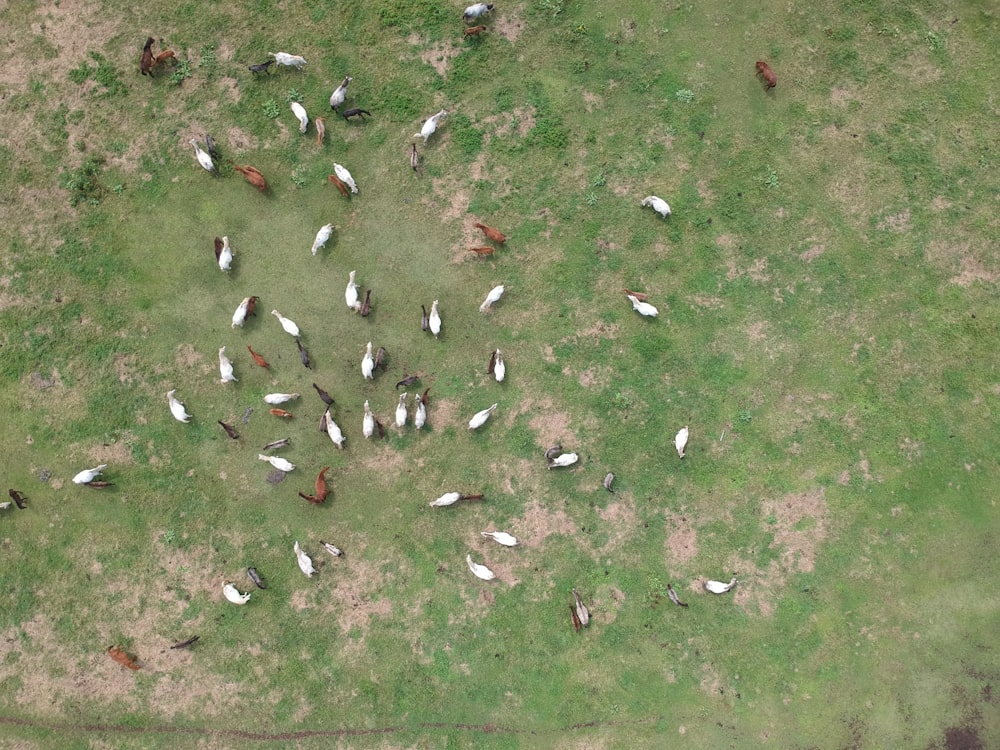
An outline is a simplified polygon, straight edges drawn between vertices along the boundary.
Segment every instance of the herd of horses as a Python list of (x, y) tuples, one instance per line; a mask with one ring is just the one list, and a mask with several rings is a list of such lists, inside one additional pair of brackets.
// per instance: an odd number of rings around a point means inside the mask
[[(170, 60), (177, 61), (176, 53), (171, 49), (163, 49), (158, 55), (153, 53), (154, 38), (148, 36), (142, 50), (139, 67), (141, 75), (153, 77), (156, 70)], [(300, 70), (306, 61), (300, 56), (280, 52), (271, 54), (272, 58), (262, 63), (248, 65), (250, 72), (256, 75), (270, 73), (270, 67), (274, 64), (293, 66)], [(371, 116), (371, 112), (362, 108), (353, 108), (340, 112), (351, 76), (347, 76), (331, 96), (330, 103), (332, 110), (337, 111), (348, 121), (352, 118), (364, 119)], [(312, 504), (323, 504), (329, 493), (324, 476), (330, 467), (324, 467), (316, 478), (314, 490), (315, 494), (298, 493), (300, 497)], [(233, 169), (241, 173), (247, 181), (262, 192), (267, 190), (267, 182), (259, 170), (250, 165), (243, 166), (232, 164)], [(573, 626), (577, 630), (588, 624), (589, 614), (578, 593), (573, 589), (575, 604), (570, 606)], [(777, 76), (767, 62), (759, 60), (755, 62), (756, 71), (767, 91), (777, 85)], [(133, 670), (140, 668), (133, 657), (116, 646), (106, 649), (110, 657), (124, 667)], [(463, 21), (469, 23), (493, 11), (494, 4), (478, 3), (467, 8), (463, 14)], [(481, 230), (488, 240), (502, 247), (506, 239), (501, 231), (476, 222), (475, 227)], [(484, 24), (463, 28), (463, 38), (477, 37), (488, 29)], [(349, 194), (348, 186), (335, 175), (330, 175), (329, 179), (345, 197)], [(482, 257), (494, 253), (494, 247), (482, 246), (468, 249)], [(269, 363), (248, 345), (250, 354), (258, 366), (267, 368)], [(414, 143), (409, 161), (414, 171), (418, 170), (418, 154)], [(644, 302), (646, 295), (626, 290), (634, 304)], [(24, 495), (12, 489), (10, 494), (20, 508), (24, 507)], [(325, 130), (322, 118), (316, 118), (317, 136), (321, 143)], [(271, 415), (288, 418), (292, 414), (276, 408), (270, 410)], [(232, 427), (220, 421), (219, 423), (231, 438), (238, 437)], [(604, 487), (610, 491), (614, 475), (609, 473), (604, 481)], [(683, 607), (688, 606), (678, 600), (672, 589), (668, 586), (671, 600)], [(195, 638), (176, 644), (171, 648), (184, 648), (195, 640)], [(333, 400), (314, 384), (321, 397), (329, 404)], [(490, 360), (490, 371), (494, 370), (498, 349)], [(299, 345), (304, 364), (308, 367), (308, 356)], [(682, 433), (678, 433), (678, 453), (683, 457), (683, 446), (679, 443)], [(428, 328), (426, 309), (421, 328)], [(210, 151), (214, 151), (214, 143), (206, 136)], [(431, 119), (436, 127), (436, 118), (446, 115), (443, 111)], [(256, 298), (250, 298), (249, 313)], [(259, 587), (263, 588), (255, 576), (251, 576)], [(684, 428), (684, 443), (687, 436)], [(406, 382), (406, 378), (396, 386)], [(669, 207), (665, 210), (669, 216)]]

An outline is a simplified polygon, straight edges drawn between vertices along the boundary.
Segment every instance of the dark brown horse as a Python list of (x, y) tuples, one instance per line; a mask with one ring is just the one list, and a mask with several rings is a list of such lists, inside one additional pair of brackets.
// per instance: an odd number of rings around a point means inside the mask
[(150, 37), (146, 40), (140, 60), (140, 73), (143, 75), (147, 75), (152, 76), (151, 70), (154, 60), (151, 48), (154, 42), (154, 38)]

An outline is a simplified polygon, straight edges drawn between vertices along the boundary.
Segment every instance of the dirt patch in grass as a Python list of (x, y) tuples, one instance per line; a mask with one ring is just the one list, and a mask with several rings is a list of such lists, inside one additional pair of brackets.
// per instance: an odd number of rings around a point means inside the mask
[(819, 488), (808, 492), (788, 494), (779, 499), (762, 501), (762, 527), (774, 534), (770, 548), (780, 550), (779, 559), (772, 559), (763, 571), (751, 561), (734, 554), (727, 562), (729, 569), (737, 571), (739, 582), (734, 591), (734, 601), (749, 614), (772, 617), (791, 574), (814, 570), (817, 548), (828, 536), (828, 509), (825, 499), (825, 488)]
[(218, 83), (221, 92), (229, 98), (231, 102), (235, 103), (239, 101), (240, 97), (239, 83), (237, 79), (227, 76), (223, 76)]
[(439, 216), (446, 220), (455, 220), (463, 217), (467, 214), (470, 201), (470, 191), (456, 176), (452, 178), (433, 178), (431, 195), (427, 196), (421, 200), (422, 205), (434, 211), (439, 212)]
[(582, 95), (585, 108), (588, 113), (590, 113), (599, 108), (603, 108), (603, 98), (599, 95), (583, 90)]
[(510, 112), (487, 116), (477, 123), (482, 127), (484, 135), (484, 146), (489, 144), (493, 137), (502, 137), (515, 135), (519, 138), (524, 138), (536, 124), (535, 115), (536, 111), (534, 107), (517, 107)]
[(489, 468), (494, 482), (501, 487), (504, 493), (511, 495), (518, 493), (518, 489), (513, 486), (512, 477), (517, 477), (520, 483), (530, 481), (533, 490), (538, 486), (538, 467), (525, 459), (520, 459), (515, 461), (493, 462)]
[(615, 494), (616, 500), (605, 507), (596, 509), (596, 514), (608, 525), (605, 529), (609, 534), (608, 542), (601, 548), (601, 552), (605, 553), (618, 547), (632, 538), (637, 530), (639, 525), (637, 509), (632, 492), (620, 492)]
[(830, 93), (830, 99), (833, 104), (842, 105), (855, 98), (854, 94), (849, 89), (834, 87)]
[(674, 577), (680, 577), (691, 559), (698, 554), (697, 531), (688, 515), (667, 510), (664, 514), (667, 533), (665, 544), (665, 555), (667, 571)]
[[(950, 283), (965, 287), (970, 286), (977, 282), (994, 284), (1000, 281), (1000, 273), (995, 260), (989, 253), (989, 247), (976, 251), (970, 243), (935, 240), (929, 242), (925, 250), (925, 257), (932, 265), (954, 275), (949, 279)], [(987, 256), (992, 262), (987, 263)]]
[(767, 518), (777, 519), (770, 527), (775, 532), (771, 548), (782, 548), (781, 565), (790, 572), (811, 572), (814, 568), (817, 547), (827, 536), (827, 507), (824, 488), (808, 492), (787, 495), (780, 499), (762, 502), (762, 514)]
[(336, 578), (337, 582), (331, 593), (321, 595), (325, 602), (324, 611), (333, 614), (336, 618), (342, 634), (346, 635), (353, 630), (357, 640), (363, 640), (367, 633), (371, 617), (388, 617), (393, 609), (391, 600), (376, 597), (378, 590), (383, 586), (385, 578), (376, 563), (353, 557), (335, 559), (322, 552), (327, 559), (321, 559), (325, 568), (323, 575)]
[(899, 233), (905, 232), (911, 230), (911, 210), (905, 209), (898, 213), (886, 216), (878, 222), (877, 228), (883, 230), (887, 230)]
[(227, 141), (232, 149), (238, 151), (258, 150), (258, 139), (254, 136), (239, 128), (234, 126), (229, 128), (226, 132)]
[(820, 244), (812, 246), (807, 250), (799, 254), (800, 259), (808, 263), (823, 254), (825, 247)]
[(64, 716), (67, 703), (77, 703), (97, 699), (133, 710), (138, 709), (140, 704), (136, 689), (137, 675), (111, 660), (105, 650), (110, 643), (93, 644), (92, 652), (78, 652), (67, 647), (46, 616), (39, 615), (10, 628), (3, 635), (6, 657), (0, 665), (0, 681), (7, 682), (17, 679), (21, 685), (14, 697), (16, 703), (30, 713), (45, 716)]
[(455, 426), (459, 424), (458, 409), (458, 402), (454, 399), (435, 399), (428, 408), (428, 423), (432, 425), (436, 431), (449, 426)]
[(610, 384), (614, 371), (611, 367), (592, 367), (577, 375), (577, 379), (581, 386), (587, 388), (597, 387), (602, 389), (606, 387)]
[[(373, 453), (369, 452), (361, 461), (361, 466), (373, 472), (377, 480), (383, 482), (387, 486), (394, 482), (399, 473), (405, 465), (406, 461), (403, 453), (394, 449), (386, 442), (381, 442)], [(381, 419), (384, 425), (389, 424), (385, 419)]]
[[(450, 59), (461, 53), (462, 49), (449, 39), (432, 46), (428, 46), (418, 54), (421, 61), (431, 66), (439, 76), (445, 77), (449, 68)], [(414, 47), (426, 44), (422, 37), (415, 33), (408, 37), (407, 42)], [(406, 56), (401, 56), (400, 60), (405, 60)]]
[(136, 380), (135, 367), (138, 357), (134, 354), (115, 354), (113, 360), (113, 367), (120, 383), (127, 384), (131, 383)]
[(721, 298), (704, 295), (692, 295), (687, 297), (687, 298), (694, 306), (709, 309), (721, 309), (725, 307), (725, 303)]
[(503, 12), (494, 17), (490, 26), (492, 31), (508, 40), (511, 44), (515, 43), (525, 28), (523, 17), (524, 9), (524, 5), (520, 5), (515, 7), (505, 7)]
[(538, 500), (534, 500), (525, 505), (524, 513), (519, 517), (514, 519), (511, 525), (512, 533), (519, 539), (520, 543), (529, 548), (538, 547), (547, 537), (555, 534), (574, 535), (577, 529), (576, 525), (570, 517), (562, 510), (552, 510), (546, 507)]
[(577, 436), (569, 428), (572, 419), (567, 413), (555, 410), (553, 401), (549, 398), (535, 400), (528, 398), (517, 413), (532, 413), (536, 414), (529, 420), (529, 426), (537, 435), (536, 442), (543, 451), (557, 442), (561, 442), (565, 445), (573, 445), (577, 443)]
[(194, 367), (203, 361), (202, 355), (196, 350), (192, 344), (187, 343), (176, 346), (175, 353), (175, 364), (180, 368), (188, 369)]
[(113, 466), (117, 466), (134, 463), (131, 446), (125, 441), (134, 441), (138, 439), (133, 433), (127, 433), (117, 442), (93, 447), (87, 452), (91, 461), (96, 464), (106, 463)]

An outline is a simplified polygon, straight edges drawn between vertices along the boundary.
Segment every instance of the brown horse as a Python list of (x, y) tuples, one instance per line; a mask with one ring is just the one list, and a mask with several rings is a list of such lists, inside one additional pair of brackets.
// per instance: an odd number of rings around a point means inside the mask
[(498, 244), (503, 245), (505, 242), (506, 238), (504, 234), (498, 230), (478, 222), (473, 224), (473, 226), (482, 230), (488, 239)]
[(328, 490), (325, 479), (325, 475), (329, 468), (330, 467), (324, 467), (319, 473), (315, 482), (315, 493), (320, 502), (323, 502), (326, 498), (328, 494)]
[(268, 362), (260, 355), (253, 350), (251, 346), (248, 345), (248, 349), (252, 357), (257, 365), (263, 368), (269, 368)]
[(152, 76), (151, 70), (153, 63), (153, 55), (151, 49), (154, 42), (154, 38), (150, 37), (146, 40), (140, 60), (140, 73), (143, 75), (147, 75)]
[(468, 27), (463, 30), (463, 38), (471, 36), (479, 36), (482, 32), (487, 30), (487, 27), (483, 25), (478, 25), (480, 26)]
[(494, 253), (494, 247), (489, 247), (484, 246), (482, 247), (477, 247), (469, 248), (469, 252), (474, 252), (481, 256), (490, 255)]
[(233, 169), (243, 174), (246, 180), (262, 192), (266, 191), (268, 186), (264, 177), (255, 167), (248, 165), (242, 167), (236, 164), (232, 164)]
[(766, 89), (770, 89), (776, 86), (777, 80), (776, 74), (766, 62), (762, 61), (756, 61), (757, 76), (761, 76), (766, 85)]
[(131, 670), (138, 670), (141, 668), (132, 657), (124, 651), (115, 646), (110, 646), (106, 649), (108, 654), (114, 661)]
[(269, 411), (270, 414), (277, 417), (286, 418), (293, 418), (293, 414), (285, 410), (278, 408), (271, 408)]
[(648, 294), (641, 292), (630, 291), (627, 288), (622, 290), (628, 295), (634, 296), (638, 300), (641, 302), (645, 302), (648, 301)]
[(336, 185), (339, 190), (344, 197), (348, 197), (349, 193), (349, 190), (346, 184), (342, 181), (335, 175), (332, 174), (328, 176), (329, 181)]
[(151, 63), (151, 67), (155, 67), (169, 59), (173, 59), (176, 60), (176, 56), (174, 50), (168, 49), (155, 56)]

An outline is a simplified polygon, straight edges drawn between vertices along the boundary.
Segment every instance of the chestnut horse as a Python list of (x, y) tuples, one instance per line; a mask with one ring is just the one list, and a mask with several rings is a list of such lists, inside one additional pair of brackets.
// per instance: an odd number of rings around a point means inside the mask
[(766, 62), (762, 61), (756, 61), (757, 76), (761, 76), (766, 85), (766, 89), (770, 89), (776, 86), (777, 78), (774, 72)]

